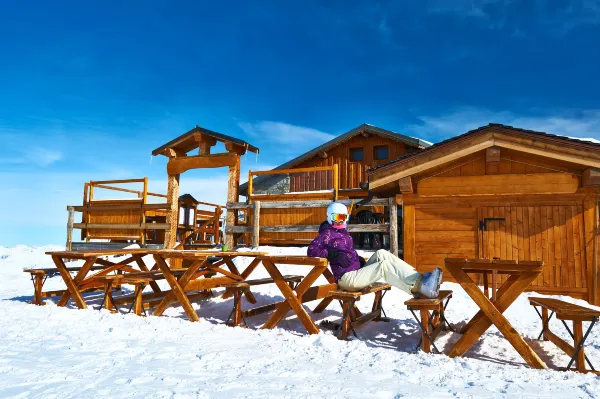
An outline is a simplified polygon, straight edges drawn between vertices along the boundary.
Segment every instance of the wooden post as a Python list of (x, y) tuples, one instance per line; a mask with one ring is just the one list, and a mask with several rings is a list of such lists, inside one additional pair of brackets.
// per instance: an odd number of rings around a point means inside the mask
[(334, 164), (333, 167), (333, 182), (334, 196), (334, 200), (337, 201), (338, 199), (339, 181), (339, 177), (338, 164)]
[(215, 211), (214, 228), (214, 233), (213, 240), (215, 245), (219, 244), (220, 242), (220, 216), (222, 211), (220, 206), (217, 206)]
[(591, 304), (596, 304), (596, 287), (594, 287), (594, 279), (597, 272), (596, 268), (598, 263), (595, 258), (597, 246), (597, 233), (596, 229), (597, 225), (597, 210), (596, 195), (594, 194), (586, 197), (583, 203), (583, 212), (585, 253), (587, 273), (588, 301)]
[(259, 246), (260, 216), (260, 201), (256, 201), (252, 204), (254, 205), (253, 222), (252, 246), (254, 248), (258, 248)]
[(416, 228), (415, 225), (415, 205), (408, 205), (404, 204), (403, 206), (404, 240), (404, 251), (403, 258), (405, 262), (413, 266), (419, 268), (416, 264), (415, 241)]
[(395, 198), (389, 198), (389, 224), (390, 246), (390, 251), (393, 255), (398, 256), (398, 229), (397, 210), (397, 206)]
[[(240, 155), (236, 154), (237, 160), (233, 166), (229, 166), (228, 177), (228, 185), (227, 202), (238, 202), (239, 196), (240, 161)], [(228, 227), (237, 225), (237, 210), (231, 209), (227, 209), (226, 222), (226, 226)], [(233, 233), (227, 233), (225, 243), (228, 248), (233, 248), (236, 244)]]
[(179, 205), (178, 201), (179, 193), (179, 174), (168, 176), (168, 186), (167, 201), (169, 205), (169, 209), (167, 211), (166, 222), (169, 227), (165, 232), (164, 249), (170, 249), (174, 248), (176, 244), (178, 221)]
[(253, 192), (253, 181), (252, 172), (253, 171), (249, 170), (248, 175), (248, 185), (247, 198), (250, 199)]
[[(574, 321), (573, 322), (574, 346), (575, 350), (577, 348), (577, 344), (580, 342), (583, 337), (583, 333), (582, 320)], [(584, 347), (582, 347), (578, 353), (576, 360), (576, 369), (581, 372), (585, 372), (585, 356)]]
[(72, 236), (74, 220), (74, 207), (72, 206), (67, 206), (67, 209), (69, 213), (68, 216), (67, 231), (66, 250), (71, 252), (72, 248)]

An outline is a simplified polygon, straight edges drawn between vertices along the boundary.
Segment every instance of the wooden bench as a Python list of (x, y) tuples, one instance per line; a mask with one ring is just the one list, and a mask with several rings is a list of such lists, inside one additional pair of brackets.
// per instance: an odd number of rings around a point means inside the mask
[[(530, 297), (529, 301), (536, 311), (542, 320), (542, 331), (538, 337), (538, 341), (543, 336), (544, 341), (550, 341), (572, 358), (563, 370), (573, 370), (581, 372), (592, 372), (600, 375), (600, 372), (596, 371), (584, 351), (584, 344), (594, 325), (599, 319), (600, 315), (600, 311), (581, 306), (552, 298)], [(550, 331), (549, 322), (554, 315), (560, 320), (573, 340), (574, 344), (573, 346), (568, 343)], [(588, 321), (591, 323), (584, 335), (582, 321)], [(573, 321), (573, 331), (571, 331), (565, 321)], [(590, 370), (586, 369), (585, 362), (589, 364)], [(575, 361), (576, 366), (575, 369), (570, 369)], [(541, 307), (541, 313), (538, 311), (537, 306)], [(551, 312), (550, 316), (547, 311)]]
[[(410, 312), (411, 311), (421, 330), (421, 337), (415, 348), (416, 352), (420, 347), (424, 353), (431, 353), (431, 345), (435, 349), (436, 353), (441, 353), (435, 345), (434, 341), (441, 331), (447, 328), (453, 330), (445, 317), (445, 310), (448, 303), (452, 296), (452, 291), (448, 290), (441, 290), (437, 298), (431, 299), (412, 298), (404, 302)], [(417, 316), (415, 312), (416, 310), (420, 311), (420, 320)]]
[[(45, 305), (43, 298), (59, 296), (63, 295), (66, 290), (43, 291), (43, 285), (48, 277), (53, 277), (60, 274), (58, 268), (46, 268), (42, 269), (25, 269), (23, 272), (30, 273), (32, 282), (34, 287), (34, 300), (30, 303), (40, 306)], [(70, 272), (79, 272), (82, 267), (70, 267), (66, 269)], [(105, 269), (105, 266), (92, 266), (89, 270), (96, 271)], [(98, 290), (94, 288), (86, 291), (95, 291)]]
[[(342, 318), (340, 322), (336, 327), (338, 334), (338, 338), (342, 340), (347, 340), (351, 330), (355, 337), (358, 337), (356, 333), (355, 329), (370, 321), (389, 321), (382, 307), (382, 302), (384, 294), (391, 289), (391, 284), (376, 282), (360, 291), (347, 291), (340, 289), (330, 291), (329, 295), (332, 299), (340, 301), (342, 308)], [(354, 310), (355, 304), (362, 296), (362, 295), (375, 293), (375, 296), (371, 312), (358, 316)]]
[(249, 290), (250, 285), (246, 282), (238, 282), (234, 283), (230, 283), (223, 286), (230, 290), (233, 294), (234, 301), (233, 308), (226, 322), (226, 324), (232, 327), (239, 326), (243, 322), (243, 327), (247, 327), (248, 325), (243, 315), (241, 308), (241, 298), (245, 291)]
[(142, 293), (145, 287), (155, 280), (151, 277), (130, 276), (121, 274), (116, 275), (98, 276), (93, 278), (103, 283), (104, 287), (104, 297), (100, 309), (104, 308), (114, 313), (118, 312), (112, 294), (113, 286), (117, 284), (120, 285), (124, 284), (131, 285), (135, 287), (132, 305), (127, 313), (129, 313), (133, 310), (136, 315), (146, 314), (143, 304), (143, 298)]

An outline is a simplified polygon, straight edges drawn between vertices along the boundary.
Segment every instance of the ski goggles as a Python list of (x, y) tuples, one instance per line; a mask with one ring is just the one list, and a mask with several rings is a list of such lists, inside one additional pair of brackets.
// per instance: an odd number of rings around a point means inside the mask
[(331, 217), (333, 222), (343, 222), (347, 221), (348, 217), (348, 215), (346, 214), (332, 214)]

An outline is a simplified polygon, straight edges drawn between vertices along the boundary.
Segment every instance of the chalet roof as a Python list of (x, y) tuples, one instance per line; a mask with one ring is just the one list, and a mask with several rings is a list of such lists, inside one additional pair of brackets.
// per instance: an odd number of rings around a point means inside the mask
[[(404, 135), (385, 129), (364, 123), (359, 126), (297, 157), (289, 161), (274, 168), (273, 170), (292, 168), (298, 164), (317, 155), (321, 152), (328, 150), (357, 135), (363, 132), (367, 132), (392, 139), (419, 148), (427, 148), (433, 144), (421, 139)], [(253, 180), (254, 184), (258, 184), (263, 183), (272, 177), (267, 175), (257, 177)], [(247, 182), (240, 186), (240, 195), (247, 195)]]
[(591, 141), (519, 128), (495, 123), (491, 123), (435, 144), (418, 152), (408, 154), (367, 170), (371, 189), (383, 189), (399, 179), (436, 166), (492, 146), (502, 147), (574, 163), (591, 167), (600, 168), (600, 142)]
[(194, 135), (198, 133), (209, 136), (221, 142), (230, 142), (244, 147), (251, 152), (258, 153), (259, 149), (240, 139), (203, 128), (196, 125), (194, 128), (180, 136), (159, 147), (152, 151), (152, 156), (160, 155), (165, 149), (170, 148), (187, 152), (198, 147)]
[(400, 161), (418, 156), (426, 152), (434, 151), (439, 148), (445, 145), (459, 141), (459, 140), (475, 134), (493, 129), (502, 131), (504, 133), (520, 133), (539, 136), (539, 137), (544, 138), (560, 140), (567, 144), (573, 144), (590, 146), (596, 149), (600, 149), (600, 142), (589, 141), (566, 136), (558, 135), (542, 132), (524, 129), (496, 123), (489, 123), (488, 125), (477, 128), (460, 135), (452, 137), (443, 141), (434, 144), (418, 152), (410, 153), (368, 169), (366, 172), (369, 173), (379, 169), (385, 168)]

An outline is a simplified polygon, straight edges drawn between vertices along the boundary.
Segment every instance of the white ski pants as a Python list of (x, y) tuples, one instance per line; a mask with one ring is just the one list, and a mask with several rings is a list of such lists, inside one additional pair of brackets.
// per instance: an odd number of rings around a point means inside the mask
[(358, 270), (345, 273), (337, 284), (343, 289), (349, 291), (358, 291), (377, 281), (382, 280), (403, 291), (410, 294), (410, 291), (420, 274), (412, 266), (385, 250), (377, 250), (366, 263), (364, 267)]

